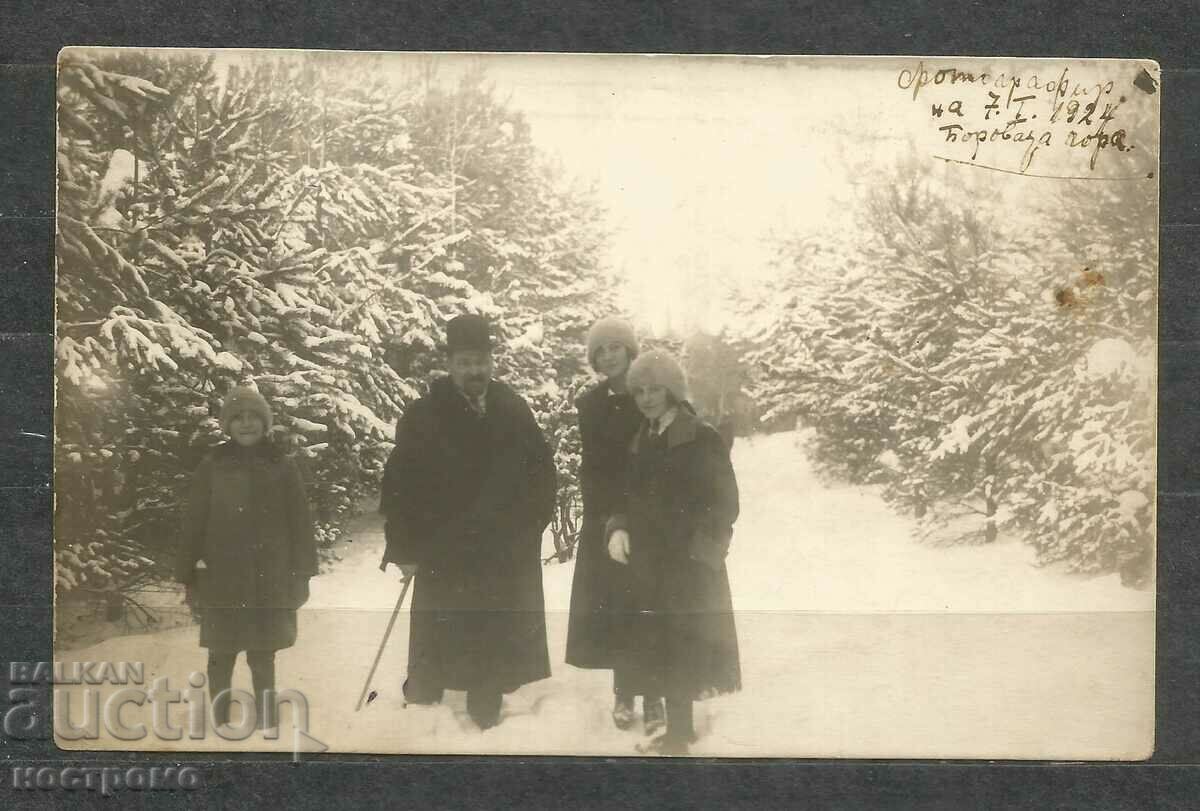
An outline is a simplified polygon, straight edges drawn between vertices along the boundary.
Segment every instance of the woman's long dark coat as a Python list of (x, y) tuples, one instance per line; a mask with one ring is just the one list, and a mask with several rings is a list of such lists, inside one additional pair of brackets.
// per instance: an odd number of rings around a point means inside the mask
[(637, 612), (629, 650), (629, 665), (637, 693), (698, 698), (710, 692), (730, 692), (740, 688), (740, 662), (725, 558), (739, 509), (738, 490), (727, 447), (716, 431), (682, 408), (662, 436), (652, 436), (643, 427), (634, 438), (628, 474), (625, 511), (609, 519), (606, 535), (621, 527), (630, 532), (630, 569)]
[[(200, 645), (223, 650), (277, 650), (294, 645), (297, 631), (296, 610), (305, 596), (299, 587), (319, 571), (314, 532), (300, 471), (293, 460), (280, 454), (264, 441), (248, 449), (230, 441), (218, 447), (199, 465), (193, 477), (176, 574), (179, 581), (191, 586), (201, 614)], [(194, 568), (201, 559), (207, 568)]]
[(486, 393), (486, 417), (478, 415), (448, 377), (435, 380), (428, 395), (411, 404), (397, 428), (397, 443), (386, 468), (380, 508), (387, 518), (385, 562), (418, 564), (411, 614), (408, 676), (426, 688), (511, 690), (550, 675), (545, 623), (540, 550), (543, 532), (552, 518), (555, 501), (555, 472), (551, 452), (527, 403), (508, 386), (492, 380)]
[(604, 529), (606, 520), (623, 506), (630, 442), (643, 421), (631, 395), (611, 393), (607, 383), (602, 383), (576, 400), (582, 447), (580, 475), (583, 503), (583, 520), (576, 553), (565, 661), (577, 667), (611, 669), (618, 664), (619, 652), (628, 639), (631, 601), (631, 580), (626, 567), (613, 561), (608, 555)]

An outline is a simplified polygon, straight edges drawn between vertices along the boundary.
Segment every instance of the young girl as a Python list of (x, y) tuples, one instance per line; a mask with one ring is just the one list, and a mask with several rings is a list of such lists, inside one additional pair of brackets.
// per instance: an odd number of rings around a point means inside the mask
[(631, 681), (640, 694), (666, 696), (666, 730), (639, 747), (639, 751), (666, 754), (686, 754), (695, 737), (692, 702), (705, 695), (740, 690), (740, 664), (725, 558), (739, 508), (737, 484), (726, 445), (715, 430), (697, 418), (687, 404), (686, 378), (680, 365), (667, 353), (651, 352), (638, 357), (628, 372), (627, 383), (645, 420), (632, 442), (623, 510), (609, 518), (606, 528), (610, 558), (629, 567), (637, 612), (630, 637)]
[(277, 726), (276, 705), (264, 692), (275, 690), (274, 652), (294, 645), (297, 633), (297, 609), (308, 599), (308, 579), (318, 572), (313, 526), (298, 466), (268, 440), (273, 415), (265, 399), (253, 388), (243, 386), (233, 389), (221, 407), (221, 426), (231, 439), (215, 448), (193, 475), (177, 577), (186, 585), (188, 601), (199, 608), (201, 615), (200, 645), (209, 649), (207, 672), (214, 724), (226, 725), (230, 719), (229, 688), (238, 651), (246, 651), (257, 707), (256, 726), (262, 730)]
[[(582, 448), (580, 474), (583, 503), (583, 519), (573, 580), (565, 662), (581, 668), (613, 670), (614, 705), (611, 718), (619, 729), (628, 729), (635, 723), (635, 693), (630, 686), (622, 648), (629, 635), (626, 627), (631, 622), (629, 574), (624, 567), (612, 561), (607, 554), (604, 524), (622, 503), (629, 445), (643, 420), (626, 385), (626, 374), (639, 349), (632, 325), (615, 317), (597, 320), (587, 335), (587, 357), (593, 368), (606, 379), (576, 400)], [(643, 696), (644, 729), (652, 733), (660, 732), (666, 720), (662, 697)]]

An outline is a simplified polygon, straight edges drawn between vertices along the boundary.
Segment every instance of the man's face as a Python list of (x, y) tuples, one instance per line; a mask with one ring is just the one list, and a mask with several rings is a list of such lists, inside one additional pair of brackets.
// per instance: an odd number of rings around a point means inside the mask
[(490, 352), (483, 350), (458, 350), (450, 354), (448, 364), (448, 371), (455, 385), (469, 396), (475, 398), (483, 395), (492, 374), (492, 358)]
[(628, 348), (621, 342), (608, 342), (597, 348), (595, 355), (595, 365), (597, 370), (608, 379), (617, 378), (626, 372), (630, 365)]

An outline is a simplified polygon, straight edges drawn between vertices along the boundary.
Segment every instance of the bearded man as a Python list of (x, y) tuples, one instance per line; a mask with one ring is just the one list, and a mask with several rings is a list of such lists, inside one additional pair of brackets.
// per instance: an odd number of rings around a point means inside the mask
[(435, 378), (426, 395), (409, 406), (397, 427), (396, 446), (387, 463), (381, 499), (388, 541), (382, 567), (394, 562), (415, 582), (410, 624), (408, 677), (403, 690), (407, 701), (420, 704), (439, 703), (445, 689), (467, 691), (468, 713), (482, 730), (499, 723), (503, 694), (550, 675), (541, 569), (541, 540), (555, 507), (555, 471), (552, 454), (528, 404), (508, 385), (493, 379), (492, 340), (488, 323), (476, 315), (462, 315), (448, 322), (446, 346), (447, 376)]

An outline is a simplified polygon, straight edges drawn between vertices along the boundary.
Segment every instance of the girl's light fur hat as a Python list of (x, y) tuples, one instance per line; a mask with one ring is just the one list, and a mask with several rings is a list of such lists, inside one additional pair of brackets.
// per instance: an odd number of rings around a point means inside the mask
[(664, 386), (679, 403), (689, 401), (689, 396), (686, 375), (680, 363), (671, 355), (663, 351), (655, 350), (641, 355), (632, 363), (626, 380), (630, 389), (653, 385)]
[(595, 368), (595, 360), (597, 351), (605, 344), (613, 342), (619, 342), (627, 348), (630, 361), (637, 357), (639, 348), (635, 332), (631, 324), (624, 320), (616, 317), (607, 317), (599, 320), (592, 326), (587, 335), (587, 356), (590, 364)]
[(255, 387), (244, 385), (240, 385), (231, 390), (223, 402), (220, 415), (221, 426), (226, 434), (232, 435), (231, 426), (232, 419), (238, 414), (248, 411), (258, 416), (264, 422), (264, 430), (270, 430), (272, 423), (272, 413), (268, 403)]

